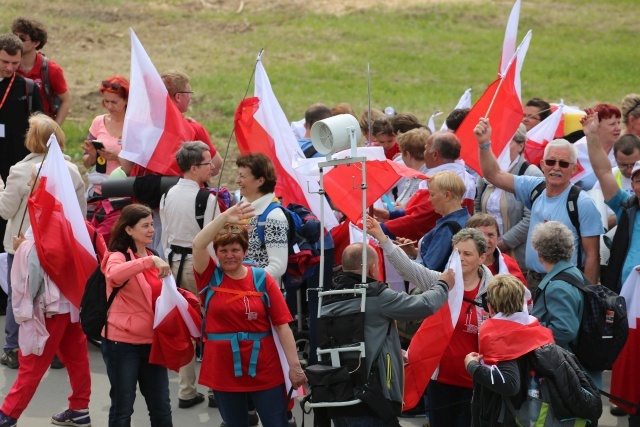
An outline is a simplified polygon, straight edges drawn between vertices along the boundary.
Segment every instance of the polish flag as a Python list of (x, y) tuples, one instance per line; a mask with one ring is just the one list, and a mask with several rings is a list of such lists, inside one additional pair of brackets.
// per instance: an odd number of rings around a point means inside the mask
[(554, 139), (557, 131), (561, 123), (564, 112), (564, 105), (561, 101), (557, 109), (544, 120), (527, 132), (527, 139), (524, 151), (524, 157), (530, 164), (539, 165), (543, 158), (545, 146)]
[[(636, 380), (640, 375), (640, 366), (637, 359), (640, 355), (640, 334), (638, 330), (638, 326), (640, 317), (640, 274), (635, 267), (631, 271), (621, 290), (620, 295), (625, 298), (627, 309), (627, 316), (629, 324), (629, 333), (626, 343), (613, 366), (612, 370), (611, 385), (611, 394), (631, 402), (640, 402), (640, 383)], [(636, 409), (612, 400), (616, 404), (632, 415), (637, 413)]]
[(194, 356), (194, 347), (192, 339), (200, 337), (201, 318), (200, 313), (200, 303), (197, 297), (188, 291), (177, 288), (173, 275), (169, 275), (163, 281), (161, 293), (157, 300), (154, 313), (153, 338), (149, 362), (163, 366), (175, 371), (188, 364)]
[[(454, 109), (460, 109), (471, 108), (471, 88), (468, 88), (463, 94), (460, 98)], [(440, 131), (444, 131), (448, 130), (448, 126), (447, 126), (445, 121), (441, 127)], [(433, 129), (429, 126), (432, 131), (432, 133), (435, 132), (435, 126)]]
[(448, 265), (455, 271), (455, 285), (448, 295), (448, 301), (436, 313), (425, 319), (411, 341), (407, 353), (408, 363), (405, 367), (404, 410), (409, 410), (416, 406), (422, 397), (427, 386), (432, 376), (436, 370), (445, 351), (449, 344), (459, 317), (463, 301), (464, 287), (459, 252), (454, 248)]
[(479, 156), (477, 144), (473, 131), (481, 117), (488, 117), (492, 128), (491, 149), (496, 157), (500, 156), (511, 140), (524, 116), (520, 95), (520, 73), (528, 48), (532, 33), (529, 31), (513, 57), (504, 75), (495, 80), (478, 100), (455, 133), (459, 138), (461, 145), (461, 157), (466, 164), (482, 176), (479, 160)]
[(191, 140), (192, 133), (182, 115), (170, 98), (167, 90), (160, 76), (133, 30), (131, 28), (131, 67), (130, 90), (122, 138), (122, 149), (119, 156), (135, 163), (153, 172), (167, 176), (178, 176), (182, 175), (175, 158), (175, 154), (183, 142)]
[[(588, 149), (586, 140), (585, 136), (575, 142), (574, 145), (578, 152), (576, 172), (571, 176), (571, 183), (574, 184), (580, 181), (589, 175), (594, 173), (588, 154)], [(617, 167), (617, 163), (614, 155), (614, 151), (612, 148), (608, 154), (608, 157), (612, 167)]]
[(338, 224), (326, 199), (321, 199), (317, 193), (319, 189), (317, 179), (307, 176), (293, 167), (294, 161), (305, 157), (297, 141), (289, 123), (276, 98), (265, 70), (262, 64), (260, 55), (257, 60), (255, 75), (255, 86), (254, 97), (248, 98), (242, 101), (237, 108), (234, 119), (237, 144), (241, 155), (259, 152), (268, 156), (272, 161), (275, 167), (277, 175), (276, 195), (283, 198), (283, 205), (294, 203), (308, 207), (320, 219), (320, 204), (324, 202), (324, 227), (329, 230)]
[(96, 256), (75, 191), (71, 176), (56, 137), (52, 134), (48, 142), (48, 153), (41, 168), (39, 185), (28, 199), (28, 210), (39, 260), (44, 270), (70, 302), (79, 309), (86, 282), (97, 266)]
[(517, 35), (519, 22), (520, 8), (521, 0), (517, 0), (512, 8), (505, 31), (500, 65), (498, 70), (501, 75), (505, 75), (511, 59), (515, 53), (516, 49)]

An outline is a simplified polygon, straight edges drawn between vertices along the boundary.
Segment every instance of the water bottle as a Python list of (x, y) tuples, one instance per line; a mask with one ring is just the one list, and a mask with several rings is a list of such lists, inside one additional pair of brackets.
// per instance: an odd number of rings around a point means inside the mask
[[(531, 398), (540, 399), (540, 385), (535, 373), (533, 370), (529, 373), (530, 377), (528, 385), (528, 394)], [(534, 399), (529, 399), (529, 414), (530, 426), (534, 426), (536, 423), (539, 415), (540, 407), (537, 401), (532, 400)]]

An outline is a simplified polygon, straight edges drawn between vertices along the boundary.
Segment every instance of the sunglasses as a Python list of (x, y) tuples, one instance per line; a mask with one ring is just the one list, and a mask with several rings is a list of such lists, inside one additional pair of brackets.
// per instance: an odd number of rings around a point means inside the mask
[(556, 162), (561, 168), (565, 169), (572, 165), (573, 163), (563, 160), (545, 159), (544, 162), (546, 166), (552, 167), (556, 165)]
[(488, 304), (489, 306), (490, 302), (486, 294), (485, 294), (481, 296), (482, 300), (482, 307), (486, 313), (489, 313), (489, 309)]
[(239, 227), (227, 227), (222, 229), (217, 233), (221, 235), (234, 234), (239, 234), (243, 233), (243, 229)]
[(103, 88), (110, 88), (113, 90), (117, 91), (121, 89), (122, 87), (120, 84), (116, 83), (112, 83), (106, 80), (101, 82)]

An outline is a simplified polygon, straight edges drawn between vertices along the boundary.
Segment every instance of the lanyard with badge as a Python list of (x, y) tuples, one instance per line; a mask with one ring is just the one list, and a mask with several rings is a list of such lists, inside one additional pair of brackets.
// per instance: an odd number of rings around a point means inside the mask
[[(0, 110), (2, 109), (4, 105), (8, 95), (11, 89), (15, 79), (16, 73), (13, 73), (13, 75), (9, 84), (2, 99), (2, 101), (0, 101)], [(5, 136), (5, 125), (1, 123), (0, 124), (0, 138), (4, 138)]]

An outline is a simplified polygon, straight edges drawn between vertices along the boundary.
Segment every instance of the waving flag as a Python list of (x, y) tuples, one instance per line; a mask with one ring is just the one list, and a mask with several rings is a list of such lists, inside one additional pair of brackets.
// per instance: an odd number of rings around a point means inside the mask
[(405, 368), (404, 410), (408, 410), (416, 406), (423, 394), (445, 351), (449, 344), (460, 314), (463, 299), (464, 287), (459, 253), (454, 248), (448, 265), (455, 271), (455, 285), (448, 294), (448, 301), (433, 315), (425, 319), (411, 341), (407, 355), (409, 361)]
[(518, 28), (520, 11), (520, 6), (521, 0), (516, 0), (516, 1), (511, 11), (508, 22), (506, 27), (500, 64), (499, 68), (499, 72), (501, 75), (505, 75), (510, 61), (515, 52), (516, 46)]
[[(436, 131), (434, 119), (444, 113), (441, 112), (443, 111), (437, 111), (431, 115), (428, 121), (427, 127), (428, 127), (432, 134)], [(443, 128), (445, 128), (440, 130), (446, 130), (446, 123), (443, 123)]]
[(131, 67), (130, 90), (122, 138), (123, 147), (120, 156), (158, 174), (169, 176), (178, 176), (182, 174), (175, 159), (175, 154), (183, 142), (191, 140), (192, 133), (182, 115), (169, 96), (168, 92), (160, 76), (140, 42), (131, 28)]
[(545, 147), (550, 141), (554, 139), (558, 128), (559, 127), (563, 116), (564, 106), (561, 100), (561, 103), (557, 109), (544, 120), (527, 132), (527, 139), (524, 151), (524, 157), (530, 164), (539, 165), (543, 157)]
[(175, 371), (188, 364), (194, 356), (194, 348), (192, 338), (200, 337), (201, 318), (200, 313), (200, 304), (198, 298), (189, 292), (177, 288), (173, 275), (168, 275), (163, 281), (161, 293), (157, 300), (154, 313), (153, 338), (149, 361)]
[[(460, 98), (454, 109), (460, 109), (471, 108), (471, 88), (468, 88), (463, 94)], [(440, 131), (445, 131), (449, 129), (445, 121), (441, 127)], [(435, 132), (435, 128), (433, 129), (429, 128), (434, 132)]]
[(259, 55), (256, 66), (254, 97), (243, 100), (238, 107), (234, 117), (237, 143), (240, 153), (244, 155), (257, 152), (263, 153), (271, 159), (276, 169), (277, 177), (276, 194), (283, 198), (283, 204), (295, 203), (307, 206), (320, 219), (320, 203), (325, 203), (324, 227), (329, 230), (338, 224), (331, 209), (325, 198), (321, 199), (317, 193), (319, 187), (317, 179), (307, 176), (293, 168), (294, 159), (305, 157), (300, 148), (289, 123), (274, 94)]
[[(640, 315), (640, 273), (634, 268), (625, 282), (621, 290), (620, 295), (624, 297), (626, 301), (629, 326), (629, 334), (626, 343), (612, 368), (611, 389), (610, 393), (631, 402), (640, 402), (640, 383), (631, 379), (636, 379), (640, 374), (640, 366), (637, 359), (640, 355), (640, 334), (638, 330)], [(636, 409), (620, 403), (616, 401), (612, 401), (630, 414), (638, 414)]]
[(39, 185), (28, 200), (28, 210), (39, 260), (44, 270), (64, 295), (78, 309), (86, 282), (97, 266), (96, 256), (75, 191), (71, 176), (56, 137), (52, 134), (48, 142), (49, 149), (46, 160), (42, 166)]

